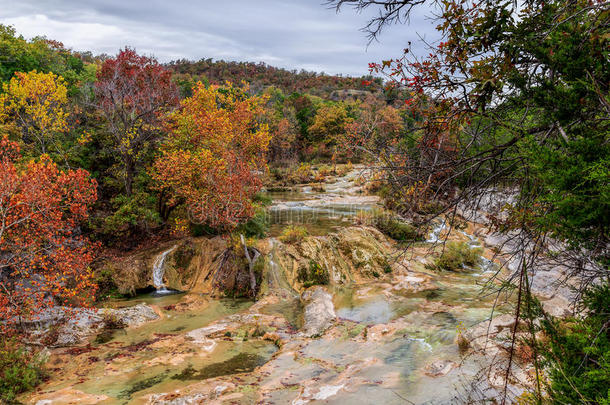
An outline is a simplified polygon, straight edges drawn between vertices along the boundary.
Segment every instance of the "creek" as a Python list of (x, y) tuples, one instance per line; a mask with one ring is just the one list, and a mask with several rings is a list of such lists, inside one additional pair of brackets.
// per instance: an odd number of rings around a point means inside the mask
[[(51, 378), (36, 393), (25, 399), (30, 402), (63, 398), (92, 403), (158, 403), (162, 400), (178, 403), (265, 403), (301, 405), (307, 403), (347, 404), (445, 404), (457, 402), (477, 376), (482, 360), (479, 356), (464, 356), (454, 341), (462, 330), (489, 318), (496, 296), (482, 294), (482, 285), (495, 264), (486, 259), (481, 267), (461, 272), (441, 272), (428, 266), (443, 247), (436, 244), (444, 238), (445, 226), (438, 223), (426, 242), (417, 243), (403, 256), (397, 246), (392, 273), (364, 283), (334, 284), (328, 287), (333, 299), (337, 320), (326, 332), (313, 338), (301, 337), (298, 332), (303, 325), (303, 305), (279, 263), (276, 238), (288, 224), (302, 224), (313, 236), (321, 236), (351, 225), (354, 217), (377, 206), (377, 198), (365, 195), (357, 184), (358, 170), (353, 171), (324, 185), (326, 190), (317, 192), (307, 185), (290, 192), (272, 193), (270, 252), (265, 256), (269, 294), (257, 303), (250, 300), (216, 299), (201, 294), (143, 295), (133, 299), (108, 302), (107, 306), (120, 307), (146, 303), (156, 309), (162, 318), (139, 327), (111, 331), (93, 338), (89, 346), (80, 350), (55, 350), (50, 358)], [(152, 270), (156, 288), (164, 289), (162, 267), (171, 249), (162, 253)], [(454, 232), (448, 237), (479, 245), (477, 238), (466, 232)], [(431, 372), (431, 364), (445, 365), (443, 373)], [(401, 282), (414, 287), (397, 288)]]

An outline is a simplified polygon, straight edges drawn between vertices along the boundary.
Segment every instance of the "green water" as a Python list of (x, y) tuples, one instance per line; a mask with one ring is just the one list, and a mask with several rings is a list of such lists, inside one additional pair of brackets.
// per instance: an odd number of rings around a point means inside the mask
[(277, 349), (274, 345), (268, 342), (254, 340), (241, 342), (220, 341), (211, 354), (203, 356), (197, 354), (193, 346), (193, 355), (179, 365), (165, 364), (151, 365), (150, 361), (166, 352), (160, 349), (135, 353), (133, 358), (120, 363), (121, 370), (119, 374), (105, 375), (102, 365), (90, 378), (84, 378), (84, 381), (73, 385), (74, 388), (88, 393), (101, 394), (114, 398), (109, 402), (129, 403), (133, 401), (140, 401), (143, 396), (151, 393), (170, 392), (201, 380), (231, 374), (247, 372), (267, 362)]
[(110, 343), (118, 343), (133, 344), (150, 338), (155, 334), (168, 334), (185, 333), (204, 326), (232, 314), (242, 312), (252, 305), (254, 301), (242, 299), (209, 299), (207, 305), (200, 310), (182, 312), (164, 309), (177, 303), (184, 298), (183, 293), (158, 297), (144, 296), (119, 302), (118, 305), (125, 306), (130, 306), (142, 303), (158, 306), (163, 314), (163, 319), (146, 323), (140, 327), (123, 331), (117, 331)]

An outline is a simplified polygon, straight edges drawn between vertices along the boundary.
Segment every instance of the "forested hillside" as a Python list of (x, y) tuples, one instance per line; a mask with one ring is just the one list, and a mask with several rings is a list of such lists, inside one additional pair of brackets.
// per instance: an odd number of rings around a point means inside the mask
[[(375, 79), (369, 76), (362, 77), (335, 76), (322, 73), (281, 69), (262, 63), (225, 61), (221, 60), (217, 61), (210, 59), (202, 59), (196, 62), (185, 60), (171, 61), (168, 66), (176, 75), (176, 79), (179, 83), (197, 80), (210, 84), (222, 84), (226, 81), (237, 83), (244, 81), (248, 82), (253, 90), (260, 90), (270, 86), (277, 87), (287, 94), (295, 93), (304, 93), (327, 98), (336, 90), (363, 90), (369, 92), (378, 90), (383, 81), (379, 78)], [(374, 81), (377, 86), (370, 87), (370, 81)]]

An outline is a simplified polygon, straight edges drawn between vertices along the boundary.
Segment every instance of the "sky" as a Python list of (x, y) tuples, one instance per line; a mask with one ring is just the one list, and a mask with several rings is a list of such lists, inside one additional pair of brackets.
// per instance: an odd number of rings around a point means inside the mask
[(27, 38), (41, 35), (60, 41), (73, 50), (114, 55), (121, 47), (130, 46), (142, 54), (153, 55), (161, 62), (182, 59), (198, 60), (202, 58), (262, 62), (278, 67), (357, 76), (368, 73), (368, 63), (400, 56), (408, 41), (413, 42), (416, 53), (423, 52), (423, 44), (418, 43), (420, 36), (431, 42), (435, 39), (434, 24), (424, 16), (429, 12), (421, 10), (411, 18), (410, 24), (390, 27), (381, 37), (379, 42), (369, 43), (367, 35), (359, 30), (372, 14), (373, 10), (360, 14), (347, 7), (339, 13), (325, 5), (323, 0), (97, 0), (0, 0), (0, 23), (14, 26), (19, 34)]

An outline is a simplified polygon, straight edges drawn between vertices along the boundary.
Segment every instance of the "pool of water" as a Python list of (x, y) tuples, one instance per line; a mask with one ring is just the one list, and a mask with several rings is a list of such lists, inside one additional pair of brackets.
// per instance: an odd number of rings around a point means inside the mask
[(156, 296), (146, 295), (132, 299), (115, 302), (116, 306), (131, 306), (144, 303), (158, 307), (163, 315), (162, 319), (146, 323), (138, 328), (116, 331), (113, 338), (110, 342), (115, 342), (131, 344), (148, 339), (155, 334), (162, 334), (185, 333), (204, 326), (232, 314), (244, 311), (253, 304), (253, 300), (239, 299), (207, 299), (196, 311), (175, 311), (171, 308), (185, 298), (183, 293), (174, 295)]
[[(132, 358), (128, 358), (120, 363), (120, 374), (110, 374), (100, 368), (91, 378), (84, 377), (82, 382), (75, 384), (74, 388), (85, 392), (106, 395), (113, 398), (110, 402), (126, 403), (140, 402), (142, 396), (153, 393), (169, 392), (186, 386), (194, 382), (225, 375), (249, 372), (266, 363), (277, 349), (274, 345), (268, 342), (255, 340), (239, 342), (220, 341), (210, 355), (193, 355), (180, 364), (175, 365), (166, 357), (161, 357), (167, 353), (162, 350), (154, 350), (138, 353)], [(159, 363), (154, 359), (160, 359)]]

